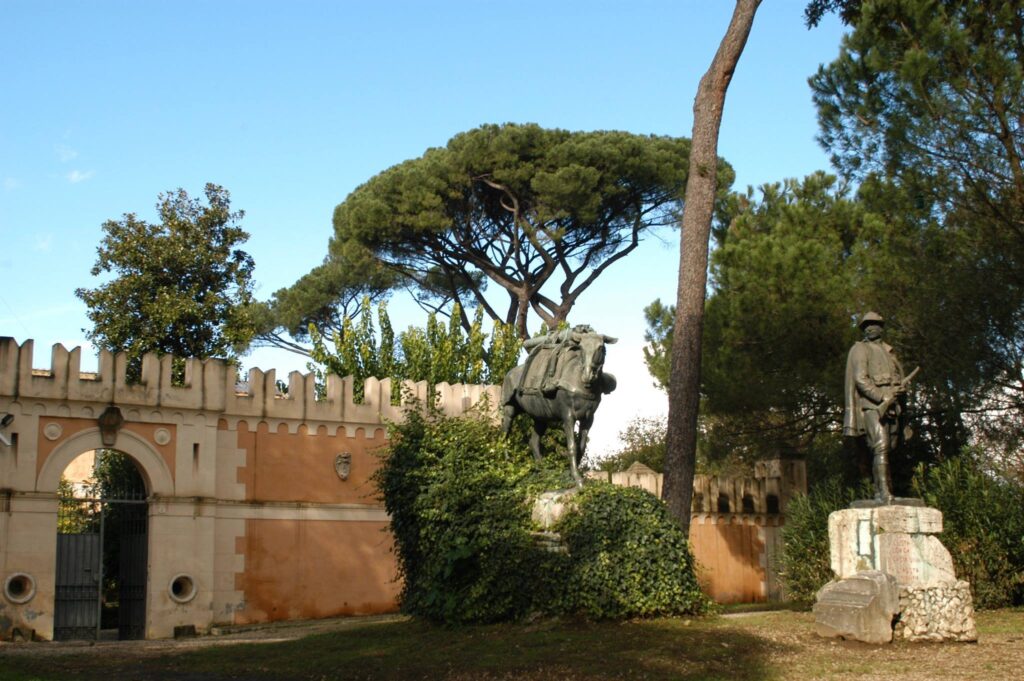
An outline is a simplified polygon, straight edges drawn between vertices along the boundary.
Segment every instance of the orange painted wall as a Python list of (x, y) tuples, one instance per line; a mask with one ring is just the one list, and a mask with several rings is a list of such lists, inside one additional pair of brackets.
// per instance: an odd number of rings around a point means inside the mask
[[(344, 428), (339, 428), (336, 435), (328, 435), (325, 428), (311, 434), (303, 425), (292, 435), (283, 424), (276, 432), (270, 432), (266, 423), (261, 421), (253, 431), (245, 421), (238, 423), (238, 447), (246, 451), (246, 464), (239, 469), (237, 481), (245, 485), (247, 500), (364, 504), (378, 504), (375, 487), (369, 478), (378, 467), (378, 459), (372, 452), (386, 442), (385, 429), (379, 428), (368, 436), (362, 428), (357, 429), (354, 437), (348, 437)], [(344, 452), (352, 453), (350, 478), (342, 482), (335, 472), (334, 462), (337, 455)]]
[(761, 558), (765, 549), (763, 541), (758, 537), (758, 526), (746, 524), (731, 524), (727, 522), (719, 524), (704, 524), (690, 523), (690, 546), (699, 565), (698, 576), (705, 591), (718, 603), (738, 603), (759, 602), (767, 600), (764, 592), (765, 570), (761, 565)]
[(290, 619), (303, 619), (345, 615), (372, 614), (395, 611), (399, 585), (395, 580), (396, 568), (391, 551), (392, 541), (386, 523), (364, 522), (276, 520), (247, 520), (246, 536), (238, 540), (240, 552), (245, 556), (245, 572), (236, 575), (236, 588), (244, 593), (245, 608), (234, 616), (237, 624)]

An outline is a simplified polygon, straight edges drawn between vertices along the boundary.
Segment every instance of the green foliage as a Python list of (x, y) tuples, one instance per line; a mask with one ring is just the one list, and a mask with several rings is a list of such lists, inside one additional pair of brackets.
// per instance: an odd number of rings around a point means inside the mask
[(1023, 437), (1024, 391), (1019, 380), (1024, 328), (1024, 231), (1024, 167), (1022, 163), (1024, 104), (1024, 4), (1020, 1), (901, 0), (864, 2), (853, 31), (843, 41), (838, 57), (811, 79), (823, 142), (842, 174), (862, 181), (861, 199), (882, 218), (873, 237), (878, 267), (871, 273), (891, 316), (897, 314), (906, 346), (915, 349), (924, 364), (928, 411), (938, 414), (932, 438), (945, 456), (955, 456), (967, 440), (966, 431), (983, 427), (989, 440), (1000, 436), (1012, 451)]
[[(850, 320), (862, 303), (857, 291), (858, 269), (850, 260), (867, 218), (864, 211), (831, 176), (817, 172), (800, 181), (794, 180), (762, 186), (759, 197), (751, 190), (736, 199), (736, 214), (729, 227), (718, 235), (718, 246), (711, 255), (712, 292), (706, 304), (703, 348), (699, 455), (710, 468), (729, 467), (780, 455), (811, 458), (829, 456), (840, 446), (835, 427), (841, 422), (843, 370), (846, 352), (856, 333)], [(648, 325), (645, 359), (652, 375), (663, 388), (667, 384), (675, 309), (658, 301), (644, 309)]]
[(956, 459), (951, 459), (930, 467), (919, 466), (913, 481), (914, 492), (928, 504), (943, 511), (943, 532), (940, 538), (953, 557), (957, 577), (971, 582), (976, 608), (994, 608), (1024, 604), (1024, 485), (991, 476), (982, 469), (977, 452), (970, 452)]
[(596, 462), (597, 469), (612, 472), (624, 471), (634, 463), (639, 462), (658, 472), (664, 472), (665, 444), (667, 423), (665, 418), (637, 417), (627, 424), (626, 428), (619, 433), (620, 449), (613, 454)]
[(97, 532), (99, 528), (99, 516), (97, 510), (92, 502), (75, 499), (76, 491), (73, 484), (62, 475), (58, 485), (58, 534), (76, 534), (90, 532)]
[(644, 490), (616, 486), (605, 483), (594, 483), (583, 488), (578, 494), (574, 511), (566, 515), (557, 528), (567, 544), (571, 563), (567, 596), (572, 610), (596, 619), (612, 619), (705, 612), (710, 603), (697, 584), (692, 556), (686, 538), (679, 526), (669, 517), (667, 508), (663, 502)]
[(662, 502), (643, 492), (596, 486), (580, 492), (577, 510), (569, 514), (561, 528), (570, 554), (546, 552), (534, 541), (529, 500), (544, 490), (563, 488), (569, 483), (563, 452), (535, 464), (524, 442), (503, 438), (495, 424), (483, 418), (453, 418), (431, 411), (409, 413), (405, 422), (391, 426), (390, 442), (375, 478), (391, 520), (403, 590), (401, 596), (403, 611), (431, 619), (453, 623), (513, 620), (535, 613), (577, 613), (594, 619), (702, 611), (707, 603), (696, 586), (690, 554), (680, 529), (668, 519)]
[(249, 236), (238, 224), (244, 213), (230, 211), (230, 193), (215, 184), (205, 185), (207, 205), (189, 197), (183, 189), (159, 195), (157, 207), (160, 223), (151, 225), (128, 212), (120, 221), (106, 221), (92, 276), (112, 271), (115, 278), (93, 289), (79, 288), (75, 293), (89, 308), (87, 313), (95, 327), (86, 334), (96, 345), (114, 352), (124, 352), (136, 359), (149, 352), (187, 357), (232, 357), (246, 346), (252, 337), (251, 301), (253, 258), (238, 248)]
[[(529, 125), (488, 125), (454, 136), (445, 147), (426, 150), (423, 156), (389, 168), (352, 192), (336, 209), (329, 258), (353, 272), (365, 267), (392, 272), (400, 283), (417, 289), (423, 298), (441, 303), (476, 301), (488, 316), (514, 326), (521, 338), (528, 338), (527, 315), (532, 308), (550, 328), (565, 320), (578, 297), (605, 269), (634, 249), (647, 230), (676, 223), (687, 172), (690, 145), (687, 139), (635, 135), (623, 132), (572, 132)], [(722, 201), (733, 176), (728, 164), (718, 164)], [(488, 300), (485, 283), (497, 284), (497, 301)]]
[(478, 307), (467, 332), (460, 324), (461, 310), (456, 303), (447, 323), (438, 319), (435, 313), (428, 314), (426, 328), (410, 327), (396, 338), (384, 301), (377, 304), (378, 333), (373, 321), (372, 303), (368, 296), (363, 298), (359, 315), (343, 321), (341, 330), (332, 333), (333, 350), (313, 324), (308, 330), (313, 345), (310, 355), (315, 364), (309, 365), (322, 382), (329, 372), (343, 377), (351, 375), (356, 379), (355, 394), (361, 399), (365, 378), (372, 377), (426, 382), (432, 386), (443, 382), (469, 384), (500, 383), (506, 373), (516, 364), (521, 345), (513, 328), (495, 321), (490, 337), (483, 330), (483, 313)]
[(655, 385), (663, 390), (667, 390), (671, 366), (671, 352), (673, 332), (675, 317), (675, 306), (663, 304), (660, 299), (656, 299), (643, 310), (647, 327), (645, 338), (648, 344), (643, 349), (644, 358), (649, 372), (655, 379)]
[(785, 525), (782, 530), (783, 552), (780, 568), (780, 576), (784, 584), (787, 597), (791, 600), (808, 606), (814, 602), (819, 589), (834, 578), (830, 562), (830, 546), (828, 532), (828, 516), (834, 511), (848, 507), (853, 500), (870, 496), (863, 485), (859, 490), (843, 486), (840, 478), (832, 478), (814, 486), (808, 494), (795, 496), (787, 505)]
[(537, 583), (543, 576), (547, 555), (534, 547), (530, 533), (530, 511), (526, 501), (528, 491), (539, 489), (541, 481), (551, 479), (550, 471), (534, 470), (524, 449), (515, 449), (490, 422), (482, 418), (450, 418), (434, 413), (424, 416), (411, 410), (404, 424), (392, 426), (388, 451), (375, 479), (391, 519), (403, 588), (400, 600), (404, 611), (444, 622), (484, 622), (521, 618), (539, 607)]

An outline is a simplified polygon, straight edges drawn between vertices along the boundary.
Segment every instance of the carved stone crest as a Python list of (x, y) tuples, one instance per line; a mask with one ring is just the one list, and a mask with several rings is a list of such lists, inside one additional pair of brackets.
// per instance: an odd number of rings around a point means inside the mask
[(344, 481), (348, 479), (351, 471), (351, 453), (345, 452), (337, 455), (334, 462), (335, 470), (339, 478)]

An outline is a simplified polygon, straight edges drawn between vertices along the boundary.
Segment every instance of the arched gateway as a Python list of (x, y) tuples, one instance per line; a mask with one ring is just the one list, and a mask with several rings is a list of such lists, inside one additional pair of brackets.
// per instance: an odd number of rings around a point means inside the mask
[[(54, 346), (48, 369), (34, 368), (33, 343), (0, 337), (0, 418), (13, 417), (0, 431), (0, 635), (8, 639), (14, 631), (50, 640), (55, 634), (55, 616), (66, 617), (59, 603), (68, 579), (58, 574), (58, 486), (68, 464), (85, 451), (109, 448), (125, 453), (137, 466), (145, 487), (145, 513), (144, 556), (140, 634), (148, 638), (168, 637), (181, 627), (204, 631), (214, 625), (393, 611), (398, 588), (385, 515), (369, 479), (377, 464), (372, 451), (385, 442), (385, 421), (401, 419), (402, 409), (391, 406), (391, 382), (367, 379), (363, 403), (354, 402), (352, 380), (329, 376), (324, 399), (316, 399), (313, 376), (291, 373), (287, 394), (278, 393), (275, 372), (252, 370), (240, 387), (232, 369), (219, 360), (187, 360), (183, 386), (171, 382), (172, 357), (145, 356), (139, 383), (126, 382), (126, 357), (100, 353), (98, 373), (80, 372), (81, 351)], [(497, 387), (439, 385), (437, 389), (440, 407), (450, 414), (460, 414), (488, 393), (491, 405), (498, 405)], [(407, 386), (419, 400), (427, 398), (425, 383)]]

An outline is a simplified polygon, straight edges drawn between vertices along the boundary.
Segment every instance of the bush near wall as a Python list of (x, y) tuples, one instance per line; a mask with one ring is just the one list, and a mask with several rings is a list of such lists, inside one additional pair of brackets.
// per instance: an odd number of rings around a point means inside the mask
[(919, 465), (912, 480), (914, 494), (943, 512), (943, 532), (940, 539), (951, 553), (958, 577), (971, 583), (976, 608), (984, 609), (1024, 604), (1024, 486), (985, 471), (976, 452), (969, 450), (960, 456), (927, 468)]
[(565, 455), (553, 455), (540, 464), (534, 463), (524, 442), (504, 438), (497, 427), (483, 417), (452, 418), (436, 413), (410, 412), (405, 422), (393, 426), (376, 480), (391, 520), (403, 589), (400, 596), (402, 611), (447, 623), (512, 621), (536, 614), (578, 614), (595, 619), (703, 612), (709, 603), (698, 588), (688, 546), (679, 528), (669, 518), (661, 501), (645, 492), (595, 484), (585, 487), (559, 529), (570, 552), (557, 554), (539, 548), (532, 535), (531, 499), (543, 491), (569, 486)]

